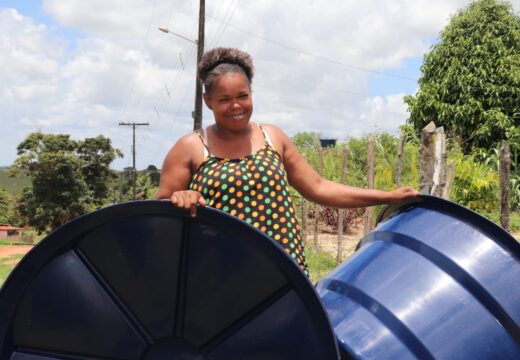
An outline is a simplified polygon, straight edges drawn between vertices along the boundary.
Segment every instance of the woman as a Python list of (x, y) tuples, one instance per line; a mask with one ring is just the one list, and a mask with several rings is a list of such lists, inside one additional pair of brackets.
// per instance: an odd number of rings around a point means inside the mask
[(205, 53), (198, 67), (199, 76), (205, 86), (204, 101), (214, 114), (215, 122), (204, 130), (183, 136), (168, 153), (162, 166), (160, 187), (157, 195), (158, 199), (170, 199), (175, 206), (191, 211), (192, 216), (196, 216), (196, 205), (208, 205), (226, 212), (249, 223), (280, 243), (285, 250), (300, 266), (303, 271), (308, 274), (304, 251), (296, 215), (289, 193), (289, 184), (307, 199), (327, 207), (348, 208), (400, 202), (418, 195), (416, 191), (408, 186), (388, 192), (357, 188), (322, 179), (305, 160), (286, 134), (274, 125), (259, 125), (251, 121), (253, 106), (251, 91), (253, 72), (252, 60), (249, 55), (236, 49), (216, 48)]

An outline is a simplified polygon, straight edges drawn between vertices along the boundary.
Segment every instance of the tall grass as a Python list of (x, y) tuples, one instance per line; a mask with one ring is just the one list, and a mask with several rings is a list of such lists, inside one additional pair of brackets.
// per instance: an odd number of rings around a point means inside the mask
[(310, 279), (312, 283), (315, 283), (325, 276), (337, 266), (334, 258), (331, 254), (317, 250), (313, 247), (308, 244), (306, 249), (306, 253), (307, 261), (309, 267)]
[(15, 255), (13, 256), (4, 258), (0, 258), (0, 287), (1, 287), (14, 267), (16, 266), (15, 262), (23, 257), (23, 255)]

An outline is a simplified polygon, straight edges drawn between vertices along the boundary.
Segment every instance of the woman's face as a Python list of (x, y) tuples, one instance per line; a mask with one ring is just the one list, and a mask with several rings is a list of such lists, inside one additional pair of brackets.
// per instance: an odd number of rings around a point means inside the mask
[(204, 99), (206, 104), (213, 112), (217, 126), (229, 131), (237, 131), (246, 129), (252, 114), (253, 106), (250, 85), (246, 76), (241, 73), (227, 73), (218, 78), (211, 92), (204, 94)]

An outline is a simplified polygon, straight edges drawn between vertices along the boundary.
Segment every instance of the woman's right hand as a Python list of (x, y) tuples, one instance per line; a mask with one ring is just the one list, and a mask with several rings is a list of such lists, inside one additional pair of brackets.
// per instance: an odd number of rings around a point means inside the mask
[(201, 194), (197, 191), (191, 190), (182, 190), (180, 191), (176, 191), (172, 194), (171, 199), (172, 204), (177, 207), (190, 211), (191, 216), (194, 217), (196, 216), (196, 209), (197, 205), (205, 206), (206, 204), (205, 200)]

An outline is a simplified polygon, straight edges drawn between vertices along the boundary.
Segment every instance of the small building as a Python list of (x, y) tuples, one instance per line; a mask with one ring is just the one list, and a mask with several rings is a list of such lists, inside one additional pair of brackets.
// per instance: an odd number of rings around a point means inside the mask
[(0, 237), (9, 238), (21, 238), (21, 233), (26, 229), (22, 228), (13, 226), (6, 224), (0, 224)]

